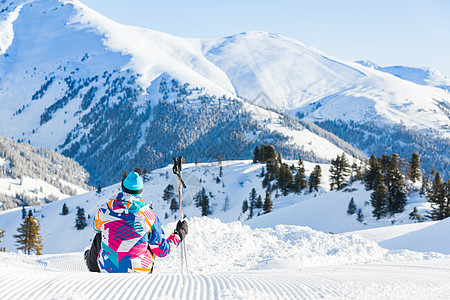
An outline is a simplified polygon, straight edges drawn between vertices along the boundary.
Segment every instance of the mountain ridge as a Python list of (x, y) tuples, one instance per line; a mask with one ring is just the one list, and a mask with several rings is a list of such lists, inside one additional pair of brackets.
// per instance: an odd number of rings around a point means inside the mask
[[(416, 130), (432, 130), (433, 134), (449, 136), (448, 118), (449, 94), (439, 88), (422, 86), (357, 64), (340, 61), (290, 38), (258, 31), (239, 34), (224, 38), (207, 40), (182, 38), (144, 28), (122, 25), (106, 18), (76, 0), (32, 0), (27, 1), (13, 1), (1, 10), (2, 27), (11, 29), (7, 35), (11, 42), (0, 58), (0, 101), (5, 104), (0, 108), (0, 113), (7, 117), (0, 120), (0, 134), (18, 139), (29, 140), (34, 145), (54, 149), (78, 160), (102, 183), (112, 183), (113, 170), (107, 171), (97, 160), (105, 154), (118, 151), (116, 145), (124, 143), (134, 150), (121, 150), (113, 155), (104, 157), (118, 162), (121, 169), (125, 168), (125, 160), (139, 160), (137, 153), (156, 158), (149, 161), (151, 168), (160, 167), (165, 158), (164, 152), (182, 152), (192, 145), (208, 146), (218, 140), (226, 144), (220, 133), (230, 138), (237, 135), (246, 149), (241, 148), (237, 156), (228, 158), (247, 158), (253, 145), (283, 140), (284, 148), (277, 147), (289, 155), (306, 152), (301, 149), (311, 149), (318, 162), (331, 157), (313, 145), (322, 145), (317, 136), (309, 140), (299, 138), (301, 130), (292, 131), (287, 124), (275, 127), (257, 114), (270, 115), (264, 108), (312, 121), (331, 120), (378, 122), (380, 126), (400, 123)], [(199, 139), (196, 144), (186, 135), (180, 136), (170, 130), (178, 126), (177, 120), (154, 115), (154, 111), (168, 113), (157, 106), (163, 102), (170, 103), (166, 110), (179, 108), (179, 113), (198, 113), (201, 106), (206, 106), (216, 114), (226, 114), (223, 104), (228, 101), (237, 110), (239, 122), (252, 119), (244, 126), (220, 124), (234, 130), (226, 132), (212, 124), (214, 117), (211, 113), (208, 120), (195, 115), (196, 122), (208, 124), (208, 128), (186, 121), (182, 126), (194, 129), (204, 127), (204, 132), (191, 134)], [(166, 122), (160, 136), (169, 135), (181, 140), (182, 147), (170, 141), (155, 151), (155, 138), (149, 135), (156, 125), (151, 125), (154, 119)], [(190, 158), (211, 159), (220, 154), (217, 147), (213, 152), (196, 149)], [(355, 145), (351, 139), (346, 139), (347, 143)], [(162, 78), (168, 83), (161, 86)], [(338, 148), (329, 153), (337, 154)], [(229, 116), (228, 122), (236, 121)]]

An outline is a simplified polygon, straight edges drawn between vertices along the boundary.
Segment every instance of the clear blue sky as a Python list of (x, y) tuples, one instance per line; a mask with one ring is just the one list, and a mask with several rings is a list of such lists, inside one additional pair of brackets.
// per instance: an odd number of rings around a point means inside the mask
[(284, 35), (293, 38), (342, 60), (356, 60), (367, 59), (383, 66), (396, 65), (403, 65), (421, 67), (429, 66), (437, 69), (450, 79), (450, 0), (440, 0), (300, 0), (273, 1), (261, 0), (229, 0), (225, 1), (203, 0), (182, 1), (178, 0), (167, 1), (141, 0), (80, 0), (85, 4), (106, 16), (120, 23), (145, 27), (183, 37), (216, 38), (253, 30), (261, 30)]

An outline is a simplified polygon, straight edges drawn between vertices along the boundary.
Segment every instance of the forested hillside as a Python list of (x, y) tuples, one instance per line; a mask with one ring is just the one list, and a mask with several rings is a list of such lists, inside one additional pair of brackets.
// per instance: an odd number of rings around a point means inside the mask
[(36, 205), (74, 195), (90, 189), (88, 184), (89, 176), (88, 172), (75, 161), (51, 150), (40, 148), (36, 148), (27, 143), (16, 142), (0, 135), (0, 194), (1, 210), (27, 205)]

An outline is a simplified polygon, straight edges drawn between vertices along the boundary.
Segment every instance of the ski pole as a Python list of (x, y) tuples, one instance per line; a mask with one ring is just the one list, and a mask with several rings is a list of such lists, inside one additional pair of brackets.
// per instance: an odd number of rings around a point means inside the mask
[[(182, 188), (186, 188), (186, 186), (182, 178), (182, 169), (183, 157), (179, 156), (178, 158), (173, 158), (174, 164), (173, 168), (173, 172), (177, 177), (177, 185), (179, 201), (180, 215), (180, 220), (181, 222), (183, 218), (182, 205)], [(185, 265), (186, 273), (187, 275), (188, 273), (187, 256), (185, 243), (181, 242), (181, 267), (180, 265), (181, 270), (181, 274), (183, 274), (183, 265)]]

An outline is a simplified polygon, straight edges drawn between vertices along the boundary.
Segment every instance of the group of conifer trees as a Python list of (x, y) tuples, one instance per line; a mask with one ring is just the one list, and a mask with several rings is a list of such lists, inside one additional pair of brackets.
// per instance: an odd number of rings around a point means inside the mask
[[(29, 210), (27, 214), (25, 207), (22, 207), (22, 217), (23, 221), (17, 229), (18, 233), (13, 235), (16, 240), (16, 244), (18, 245), (18, 249), (23, 251), (27, 254), (31, 254), (34, 250), (37, 255), (41, 255), (43, 247), (42, 240), (40, 233), (41, 225), (38, 220), (38, 219), (33, 216), (32, 210)], [(78, 231), (84, 229), (87, 225), (85, 214), (85, 210), (81, 207), (77, 207), (77, 211), (75, 223), (75, 227)], [(66, 215), (70, 212), (67, 206), (64, 202), (62, 209), (61, 215)], [(0, 229), (0, 238), (5, 236), (5, 230)], [(0, 247), (0, 251), (6, 251), (5, 247)]]
[(298, 162), (298, 166), (292, 165), (290, 166), (283, 162), (281, 153), (277, 153), (273, 145), (267, 145), (263, 144), (261, 147), (255, 146), (253, 154), (253, 163), (261, 163), (267, 165), (261, 169), (262, 187), (267, 191), (263, 202), (260, 194), (257, 199), (252, 190), (249, 200), (244, 200), (242, 208), (244, 214), (249, 208), (249, 218), (253, 218), (253, 208), (263, 208), (263, 213), (267, 213), (273, 210), (273, 203), (271, 199), (271, 193), (275, 191), (278, 198), (279, 192), (285, 196), (291, 193), (298, 193), (307, 188), (309, 192), (318, 191), (318, 187), (320, 183), (322, 170), (320, 166), (316, 165), (310, 174), (308, 181), (303, 161), (301, 158)]
[[(428, 198), (432, 208), (427, 217), (433, 220), (441, 220), (450, 216), (450, 180), (444, 181), (439, 172), (432, 171), (431, 176), (423, 177), (420, 167), (421, 161), (420, 157), (417, 153), (413, 153), (409, 161), (405, 162), (395, 153), (391, 156), (384, 154), (378, 158), (373, 155), (370, 157), (367, 171), (364, 177), (364, 182), (367, 190), (372, 190), (371, 201), (373, 208), (373, 216), (379, 219), (386, 216), (391, 216), (397, 213), (403, 212), (407, 201), (407, 187), (405, 182), (408, 178), (413, 184), (418, 181), (422, 180), (422, 185), (420, 193)], [(416, 208), (410, 215), (411, 218), (423, 221), (425, 217), (419, 216)]]
[(373, 209), (372, 213), (377, 219), (403, 212), (407, 201), (405, 180), (401, 169), (404, 164), (398, 155), (394, 153), (390, 156), (384, 153), (379, 159), (374, 155), (370, 156), (368, 169), (364, 178), (364, 182), (367, 190), (372, 190), (371, 198), (371, 202)]
[(420, 193), (428, 197), (428, 200), (431, 204), (432, 209), (427, 217), (433, 220), (441, 220), (450, 217), (450, 179), (444, 180), (441, 175), (440, 172), (436, 172), (433, 170), (430, 175), (425, 178), (423, 178)]
[(321, 169), (319, 165), (315, 166), (309, 177), (309, 182), (307, 179), (303, 161), (302, 159), (299, 160), (297, 168), (293, 165), (290, 166), (282, 161), (282, 157), (281, 153), (277, 153), (273, 145), (265, 145), (263, 144), (260, 149), (257, 145), (254, 150), (253, 163), (265, 163), (266, 167), (262, 169), (261, 177), (264, 177), (262, 184), (265, 189), (270, 192), (279, 191), (285, 196), (291, 192), (298, 193), (309, 186), (309, 193), (314, 190), (318, 191), (318, 185), (320, 184), (321, 174)]
[[(268, 213), (272, 211), (273, 207), (273, 203), (271, 199), (271, 196), (270, 191), (266, 191), (264, 202), (263, 202), (261, 194), (257, 196), (256, 188), (253, 188), (250, 193), (249, 198), (248, 200), (244, 200), (243, 202), (242, 209), (242, 213), (246, 213), (248, 209), (249, 212), (248, 217), (248, 219), (252, 219), (255, 213), (255, 209), (262, 209), (263, 213)], [(261, 214), (259, 210), (258, 215)]]

